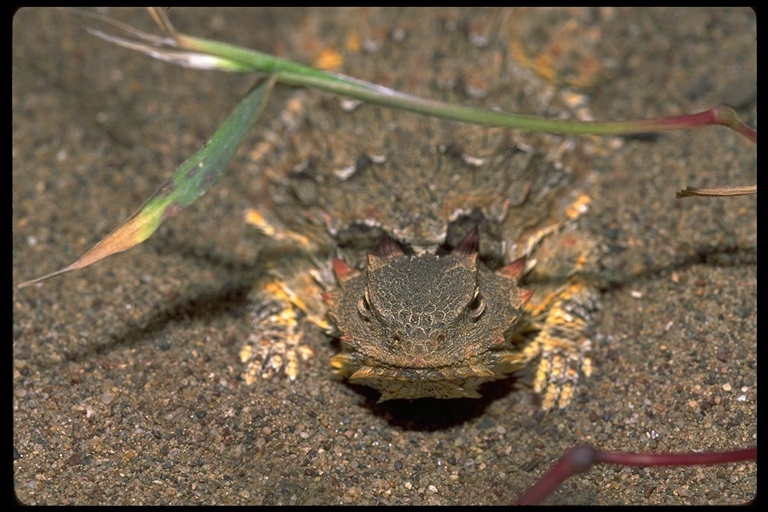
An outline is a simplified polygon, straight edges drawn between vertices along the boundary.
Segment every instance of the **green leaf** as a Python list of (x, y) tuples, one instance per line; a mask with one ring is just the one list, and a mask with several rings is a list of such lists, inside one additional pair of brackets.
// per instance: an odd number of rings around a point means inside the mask
[(242, 72), (253, 72), (275, 74), (277, 82), (295, 86), (311, 87), (373, 103), (435, 117), (481, 125), (503, 127), (565, 135), (624, 135), (670, 131), (713, 125), (721, 125), (733, 129), (753, 142), (757, 139), (757, 131), (740, 121), (732, 109), (719, 105), (699, 113), (650, 119), (606, 122), (550, 119), (451, 104), (415, 96), (338, 73), (327, 72), (260, 52), (217, 41), (187, 35), (176, 31), (163, 9), (151, 8), (150, 13), (165, 36), (155, 36), (106, 17), (89, 14), (128, 33), (132, 38), (115, 36), (92, 28), (86, 28), (90, 33), (110, 42), (186, 68)]
[(148, 239), (157, 229), (164, 220), (174, 215), (198, 199), (218, 181), (248, 130), (258, 118), (268, 99), (275, 82), (274, 75), (259, 81), (224, 122), (202, 149), (185, 161), (174, 173), (151, 197), (141, 208), (111, 233), (69, 266), (39, 278), (21, 283), (19, 287), (30, 286), (58, 275), (89, 266), (109, 256), (129, 249)]

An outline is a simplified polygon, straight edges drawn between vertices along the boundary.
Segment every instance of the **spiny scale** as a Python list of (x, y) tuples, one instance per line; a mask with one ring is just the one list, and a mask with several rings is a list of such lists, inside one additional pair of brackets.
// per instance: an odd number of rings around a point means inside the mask
[[(352, 382), (373, 387), (382, 393), (380, 400), (428, 397), (447, 398), (479, 396), (477, 389), (483, 382), (499, 379), (520, 368), (526, 360), (521, 349), (513, 343), (508, 335), (523, 312), (522, 308), (533, 292), (519, 288), (516, 283), (525, 265), (523, 258), (494, 273), (478, 260), (479, 231), (476, 227), (469, 230), (449, 254), (439, 257), (432, 254), (406, 255), (397, 242), (387, 234), (383, 235), (376, 254), (369, 254), (366, 271), (355, 271), (339, 259), (332, 262), (340, 287), (325, 296), (332, 316), (341, 334), (342, 353), (332, 358), (332, 365), (338, 374)], [(430, 286), (429, 290), (413, 288), (420, 285)], [(417, 302), (410, 299), (416, 296), (421, 297)]]

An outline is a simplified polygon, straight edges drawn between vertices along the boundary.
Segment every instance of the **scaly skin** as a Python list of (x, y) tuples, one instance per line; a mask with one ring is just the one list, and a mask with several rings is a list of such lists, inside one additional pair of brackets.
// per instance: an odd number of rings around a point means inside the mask
[[(400, 398), (477, 396), (480, 383), (501, 378), (535, 361), (534, 389), (542, 395), (542, 408), (565, 407), (571, 400), (580, 374), (590, 374), (588, 329), (597, 307), (594, 279), (599, 259), (598, 245), (577, 225), (589, 202), (582, 185), (589, 172), (587, 155), (600, 150), (594, 141), (532, 134), (447, 122), (315, 93), (300, 92), (290, 102), (269, 147), (257, 149), (257, 161), (263, 172), (261, 210), (247, 217), (265, 236), (263, 257), (269, 276), (252, 296), (254, 330), (239, 355), (246, 364), (245, 382), (282, 373), (294, 380), (313, 351), (305, 333), (315, 324), (341, 338), (343, 352), (331, 361), (338, 374), (382, 391), (381, 400)], [(405, 20), (386, 20), (399, 14), (388, 9), (360, 12), (368, 18), (351, 25), (370, 28), (401, 23), (408, 38), (383, 37), (381, 50), (422, 73), (406, 76), (407, 86), (374, 75), (375, 81), (427, 97), (527, 113), (568, 109), (568, 99), (546, 91), (530, 96), (543, 83), (508, 57), (514, 20), (493, 11), (475, 13), (471, 28), (487, 38), (470, 37), (445, 25), (445, 42), (456, 49), (437, 54)], [(372, 78), (365, 52), (348, 48), (343, 57), (345, 73)], [(439, 322), (425, 313), (392, 323), (394, 308), (416, 311), (443, 310), (446, 316)], [(475, 324), (465, 317), (477, 291), (486, 308)], [(349, 268), (337, 287), (331, 269), (335, 255)], [(536, 291), (529, 305), (524, 302), (517, 281)], [(508, 266), (525, 257), (528, 265), (508, 275)], [(483, 80), (469, 80), (473, 66), (484, 68)], [(320, 299), (325, 291), (330, 305), (332, 326)], [(392, 238), (383, 253), (376, 248), (382, 236)], [(461, 279), (448, 268), (462, 268)], [(421, 289), (426, 282), (434, 291)]]

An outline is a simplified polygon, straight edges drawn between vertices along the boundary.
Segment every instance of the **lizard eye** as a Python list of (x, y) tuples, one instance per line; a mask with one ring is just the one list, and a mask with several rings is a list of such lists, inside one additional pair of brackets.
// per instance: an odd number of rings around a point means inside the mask
[(470, 317), (473, 322), (477, 321), (483, 313), (485, 309), (485, 302), (481, 294), (479, 289), (476, 289), (473, 299), (470, 302), (467, 307)]
[(358, 301), (357, 308), (359, 313), (364, 320), (369, 321), (372, 319), (372, 312), (370, 304), (368, 297), (367, 289), (365, 293)]

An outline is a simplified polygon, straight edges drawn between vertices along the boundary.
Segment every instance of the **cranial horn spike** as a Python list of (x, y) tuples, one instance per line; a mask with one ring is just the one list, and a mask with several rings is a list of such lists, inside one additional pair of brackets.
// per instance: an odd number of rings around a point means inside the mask
[(492, 346), (497, 346), (501, 345), (505, 343), (506, 339), (503, 335), (500, 334), (492, 338), (491, 342)]
[(492, 377), (496, 374), (487, 367), (483, 365), (479, 364), (474, 364), (471, 368), (472, 375), (477, 377), (484, 378)]
[(346, 263), (342, 260), (338, 258), (332, 258), (332, 265), (334, 273), (337, 279), (341, 283), (347, 282), (358, 274)]
[(368, 254), (368, 263), (367, 270), (370, 272), (376, 271), (386, 265), (387, 259), (377, 256), (373, 254)]
[(405, 254), (400, 246), (388, 233), (384, 232), (379, 243), (378, 249), (377, 251), (379, 256), (383, 258), (390, 259), (396, 258), (405, 255)]
[(479, 245), (479, 231), (477, 226), (475, 226), (465, 235), (454, 249), (453, 248), (452, 254), (458, 258), (462, 258), (477, 253)]
[(472, 272), (475, 272), (477, 268), (477, 258), (478, 256), (477, 251), (466, 256), (460, 257), (458, 261), (459, 265), (468, 270)]
[(528, 289), (520, 289), (520, 295), (519, 295), (521, 302), (521, 306), (527, 304), (530, 300), (534, 294), (534, 290)]
[(517, 281), (521, 277), (525, 270), (526, 264), (526, 257), (522, 256), (503, 267), (497, 271), (498, 275)]
[(373, 368), (369, 367), (361, 367), (348, 377), (348, 380), (351, 381), (369, 378), (375, 376), (377, 373)]

